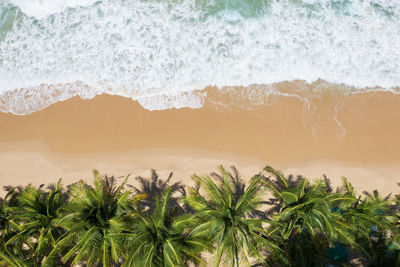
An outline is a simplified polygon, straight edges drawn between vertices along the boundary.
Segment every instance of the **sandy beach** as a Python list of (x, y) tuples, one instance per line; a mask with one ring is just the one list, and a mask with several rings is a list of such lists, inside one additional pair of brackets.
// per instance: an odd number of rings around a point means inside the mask
[(180, 1), (104, 0), (43, 1), (39, 0), (0, 0), (0, 266), (204, 266), (398, 266), (400, 258), (400, 1), (384, 0), (309, 1), (297, 0), (184, 0)]
[[(56, 182), (61, 176), (67, 185), (80, 179), (91, 180), (90, 171), (95, 168), (104, 173), (120, 176), (131, 174), (130, 183), (136, 175), (149, 175), (151, 168), (157, 169), (163, 178), (172, 170), (175, 179), (191, 185), (190, 174), (203, 174), (216, 171), (218, 164), (235, 165), (246, 179), (262, 170), (263, 166), (270, 165), (289, 174), (302, 174), (310, 178), (318, 178), (325, 174), (333, 180), (335, 185), (340, 184), (340, 176), (347, 176), (359, 191), (377, 189), (383, 193), (400, 193), (397, 183), (400, 179), (400, 143), (397, 136), (400, 131), (400, 96), (387, 92), (375, 92), (340, 97), (342, 104), (337, 109), (338, 96), (328, 96), (315, 99), (310, 108), (302, 101), (293, 97), (272, 97), (268, 105), (257, 106), (250, 110), (236, 106), (226, 107), (207, 101), (201, 109), (173, 109), (158, 111), (149, 111), (130, 99), (117, 96), (103, 95), (87, 100), (76, 97), (53, 105), (43, 110), (24, 116), (1, 113), (0, 118), (0, 186), (49, 183)], [(219, 97), (209, 92), (209, 100)]]

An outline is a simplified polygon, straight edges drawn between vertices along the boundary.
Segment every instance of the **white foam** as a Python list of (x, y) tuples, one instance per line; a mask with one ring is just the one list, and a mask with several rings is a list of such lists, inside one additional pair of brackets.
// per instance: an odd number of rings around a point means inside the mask
[(199, 94), (188, 93), (182, 92), (177, 92), (179, 93), (165, 94), (159, 95), (140, 98), (138, 100), (139, 104), (145, 108), (149, 110), (159, 110), (175, 108), (178, 109), (187, 107), (194, 108), (200, 108), (204, 105), (205, 97), (205, 93), (199, 95)]
[(16, 6), (24, 13), (29, 16), (39, 18), (43, 18), (49, 15), (61, 12), (68, 8), (71, 8), (83, 6), (89, 6), (99, 0), (7, 0), (11, 3)]
[[(342, 3), (342, 8), (332, 7), (332, 1), (324, 0), (303, 1), (298, 4), (288, 0), (271, 1), (263, 12), (256, 16), (245, 17), (237, 10), (225, 10), (214, 13), (197, 5), (195, 0), (172, 1), (146, 1), (132, 0), (96, 1), (86, 0), (69, 1), (11, 0), (26, 16), (22, 16), (0, 43), (0, 96), (5, 99), (6, 92), (26, 88), (37, 93), (43, 84), (50, 85), (74, 84), (78, 81), (88, 86), (71, 89), (56, 86), (39, 94), (50, 99), (49, 103), (77, 95), (115, 94), (137, 99), (148, 109), (157, 109), (201, 106), (200, 98), (188, 92), (208, 86), (247, 86), (253, 84), (269, 84), (300, 79), (310, 83), (318, 79), (338, 84), (345, 84), (359, 88), (378, 86), (387, 90), (400, 85), (400, 2), (387, 0), (354, 0)], [(24, 110), (29, 113), (27, 108), (13, 107), (22, 103), (16, 100), (1, 107), (2, 111)], [(37, 97), (32, 108), (47, 105)], [(57, 87), (62, 98), (48, 96)], [(248, 94), (269, 94), (268, 89)], [(314, 4), (310, 9), (306, 4)]]

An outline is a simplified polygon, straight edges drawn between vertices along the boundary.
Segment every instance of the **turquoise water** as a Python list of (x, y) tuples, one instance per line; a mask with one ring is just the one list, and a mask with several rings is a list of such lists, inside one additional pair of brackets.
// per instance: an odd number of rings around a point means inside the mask
[[(151, 0), (147, 1), (129, 0), (113, 0), (105, 1), (83, 0), (46, 1), (41, 0), (0, 0), (0, 110), (23, 114), (35, 111), (55, 102), (64, 100), (76, 95), (89, 98), (102, 93), (116, 94), (137, 100), (150, 109), (161, 109), (173, 107), (202, 107), (202, 100), (190, 92), (210, 86), (224, 87), (231, 86), (269, 85), (284, 81), (303, 80), (309, 83), (322, 79), (340, 88), (351, 87), (355, 90), (378, 87), (382, 90), (392, 90), (400, 85), (400, 2), (387, 0), (267, 0)], [(272, 90), (262, 90), (263, 95)]]

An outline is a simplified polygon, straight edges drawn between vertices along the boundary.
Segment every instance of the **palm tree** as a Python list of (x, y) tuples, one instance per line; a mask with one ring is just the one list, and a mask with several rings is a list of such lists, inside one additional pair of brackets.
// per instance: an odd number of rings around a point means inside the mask
[(395, 221), (394, 213), (391, 209), (389, 199), (390, 201), (390, 194), (383, 198), (379, 194), (377, 190), (373, 190), (372, 194), (366, 191), (363, 192), (366, 198), (362, 199), (360, 197), (355, 201), (353, 205), (343, 212), (343, 216), (354, 224), (358, 226), (359, 231), (362, 230), (362, 233), (367, 233), (367, 234), (371, 231), (371, 227), (383, 229), (389, 228)]
[(300, 176), (296, 180), (286, 177), (279, 171), (267, 166), (264, 170), (274, 176), (276, 180), (271, 180), (270, 177), (265, 177), (263, 182), (275, 197), (274, 220), (277, 224), (272, 227), (277, 229), (281, 235), (284, 241), (281, 247), (286, 251), (290, 264), (298, 266), (324, 266), (328, 260), (327, 255), (328, 248), (333, 245), (335, 241), (339, 241), (349, 244), (354, 244), (354, 239), (352, 235), (352, 226), (343, 221), (341, 215), (333, 210), (344, 203), (354, 201), (353, 197), (344, 195), (341, 193), (332, 193), (325, 180), (319, 180), (312, 184), (306, 179)]
[(8, 187), (4, 187), (7, 193), (4, 198), (5, 199), (0, 198), (0, 266), (24, 266), (24, 259), (26, 255), (22, 250), (23, 242), (15, 242), (9, 243), (8, 241), (18, 234), (19, 230), (18, 224), (15, 220), (14, 210), (18, 205), (17, 199), (21, 192), (23, 188)]
[(30, 251), (30, 260), (32, 265), (40, 266), (43, 260), (50, 252), (55, 245), (56, 240), (62, 235), (62, 229), (54, 224), (57, 217), (57, 212), (60, 207), (66, 203), (67, 195), (62, 190), (61, 180), (60, 179), (55, 187), (51, 188), (49, 192), (42, 190), (43, 185), (38, 188), (30, 185), (27, 186), (18, 197), (19, 206), (14, 208), (14, 217), (18, 225), (19, 232), (10, 239), (8, 240), (7, 244), (11, 244), (18, 241), (23, 243), (26, 252)]
[(180, 215), (180, 207), (176, 206), (171, 206), (171, 202), (175, 203), (172, 197), (173, 188), (167, 188), (156, 197), (154, 212), (150, 213), (147, 209), (146, 213), (140, 213), (140, 218), (131, 236), (127, 245), (130, 256), (123, 266), (129, 266), (168, 267), (188, 265), (190, 263), (197, 265), (204, 263), (200, 255), (201, 252), (211, 249), (207, 240), (197, 235), (192, 229), (196, 222), (195, 219), (187, 215)]
[(10, 187), (6, 186), (5, 189), (7, 193), (4, 198), (0, 198), (0, 244), (3, 245), (12, 237), (19, 231), (18, 225), (15, 221), (14, 213), (15, 209), (19, 205), (18, 200), (19, 196), (24, 189), (20, 187)]
[[(255, 258), (264, 261), (258, 249), (260, 244), (272, 248), (278, 248), (272, 243), (267, 240), (273, 233), (269, 231), (263, 226), (272, 222), (252, 216), (255, 210), (264, 203), (263, 198), (264, 190), (261, 184), (261, 177), (257, 176), (253, 177), (248, 187), (241, 192), (238, 191), (239, 187), (234, 186), (233, 176), (221, 166), (219, 166), (221, 175), (218, 179), (220, 183), (218, 185), (207, 175), (200, 177), (193, 174), (192, 179), (197, 183), (197, 188), (189, 188), (189, 195), (184, 199), (196, 212), (194, 216), (200, 220), (198, 226), (193, 230), (200, 235), (207, 236), (216, 246), (216, 266), (218, 266), (223, 257), (226, 263), (230, 262), (231, 266), (238, 266), (241, 259), (245, 264), (250, 265), (250, 261)], [(206, 196), (201, 195), (202, 190)]]
[(114, 177), (101, 176), (98, 171), (94, 170), (94, 187), (91, 186), (81, 181), (69, 187), (71, 198), (70, 202), (61, 210), (60, 217), (57, 223), (67, 231), (58, 241), (57, 244), (43, 265), (50, 266), (53, 262), (54, 257), (64, 249), (68, 248), (63, 257), (64, 262), (72, 260), (71, 265), (85, 262), (86, 266), (92, 266), (100, 262), (105, 266), (113, 266), (121, 260), (123, 239), (121, 239), (120, 233), (124, 232), (135, 220), (135, 205), (141, 196), (133, 196), (131, 191), (125, 189), (127, 177), (121, 185), (116, 186), (116, 181)]
[[(357, 248), (361, 250), (367, 257), (368, 266), (388, 266), (395, 263), (398, 254), (390, 252), (390, 248), (396, 241), (395, 230), (394, 226), (398, 218), (392, 209), (390, 201), (390, 194), (385, 197), (381, 197), (376, 189), (372, 193), (365, 191), (363, 193), (365, 197), (362, 199), (360, 195), (348, 208), (343, 209), (341, 213), (345, 221), (357, 227), (354, 233), (356, 238)], [(348, 194), (355, 195), (352, 186), (351, 188), (344, 191)], [(344, 177), (345, 184), (349, 182)]]

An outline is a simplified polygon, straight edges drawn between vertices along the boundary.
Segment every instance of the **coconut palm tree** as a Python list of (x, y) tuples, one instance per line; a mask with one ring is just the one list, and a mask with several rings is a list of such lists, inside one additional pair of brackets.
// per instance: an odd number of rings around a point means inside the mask
[(176, 203), (172, 197), (173, 188), (164, 188), (164, 192), (160, 192), (155, 201), (155, 209), (151, 213), (147, 210), (139, 215), (140, 219), (136, 225), (127, 245), (130, 256), (123, 266), (139, 266), (160, 267), (187, 266), (190, 262), (196, 265), (205, 264), (199, 253), (210, 249), (210, 246), (205, 238), (197, 235), (192, 229), (196, 223), (195, 219), (187, 215), (180, 215), (181, 208), (177, 206), (171, 206), (171, 203)]
[[(400, 266), (400, 194), (396, 195), (392, 203), (391, 209), (393, 210), (395, 214), (394, 216), (396, 220), (395, 221), (395, 222), (390, 229), (390, 232), (392, 236), (392, 241), (389, 247), (392, 250), (396, 250), (397, 254), (396, 255), (397, 260), (396, 262), (396, 266)], [(397, 184), (400, 186), (400, 183)]]
[[(382, 198), (376, 189), (372, 193), (365, 191), (363, 192), (364, 198), (360, 196), (349, 206), (344, 209), (343, 208), (341, 213), (345, 221), (355, 226), (356, 230), (354, 233), (358, 247), (367, 257), (368, 266), (388, 266), (392, 264), (396, 261), (397, 255), (394, 251), (390, 251), (390, 247), (393, 247), (396, 243), (395, 222), (396, 224), (397, 217), (391, 206), (390, 198), (390, 194)], [(355, 195), (351, 186), (346, 193)], [(344, 182), (348, 184), (347, 179), (344, 178)]]
[(247, 188), (240, 193), (236, 190), (241, 188), (233, 186), (232, 175), (221, 166), (219, 168), (221, 174), (217, 184), (207, 175), (201, 177), (196, 175), (191, 176), (197, 185), (197, 188), (189, 188), (189, 195), (184, 199), (196, 212), (194, 216), (199, 219), (199, 225), (193, 230), (199, 234), (206, 236), (216, 245), (216, 256), (215, 265), (218, 266), (223, 259), (226, 265), (239, 266), (240, 261), (247, 265), (251, 265), (251, 260), (255, 258), (264, 261), (258, 249), (260, 245), (271, 248), (277, 249), (277, 247), (267, 239), (274, 233), (267, 230), (265, 226), (272, 222), (266, 220), (254, 217), (254, 211), (264, 203), (263, 199), (264, 189), (261, 185), (261, 177), (255, 176), (251, 181)]
[(72, 185), (68, 188), (72, 199), (61, 211), (57, 224), (68, 231), (58, 240), (57, 244), (43, 265), (48, 266), (52, 266), (54, 257), (64, 249), (68, 248), (63, 256), (63, 261), (67, 262), (71, 259), (71, 265), (85, 262), (86, 266), (92, 266), (101, 262), (105, 266), (113, 266), (121, 260), (123, 248), (122, 246), (123, 240), (119, 234), (125, 231), (135, 220), (135, 205), (141, 196), (133, 196), (131, 191), (125, 189), (127, 177), (121, 185), (117, 186), (115, 178), (100, 175), (98, 171), (94, 170), (94, 188), (82, 181)]
[(344, 203), (354, 201), (353, 197), (344, 195), (341, 193), (332, 193), (325, 180), (319, 180), (312, 184), (306, 179), (302, 177), (295, 179), (286, 177), (279, 171), (267, 166), (264, 170), (275, 177), (275, 180), (271, 180), (270, 177), (264, 177), (263, 182), (271, 192), (275, 198), (274, 217), (276, 224), (272, 226), (272, 229), (277, 228), (284, 241), (280, 246), (286, 251), (290, 264), (298, 266), (324, 266), (328, 260), (328, 248), (334, 245), (334, 241), (339, 241), (349, 244), (354, 244), (353, 229), (352, 225), (345, 222), (340, 214), (333, 210)]
[(21, 242), (16, 242), (8, 243), (8, 241), (18, 234), (19, 230), (18, 224), (15, 220), (14, 210), (18, 205), (17, 199), (23, 188), (5, 187), (7, 193), (4, 198), (0, 198), (0, 266), (24, 266), (24, 260), (26, 256), (22, 249), (23, 243)]
[(19, 204), (18, 202), (18, 198), (24, 188), (20, 187), (14, 187), (6, 186), (4, 188), (7, 192), (4, 198), (0, 198), (0, 244), (4, 244), (19, 231), (18, 225), (15, 221), (14, 212), (15, 214), (15, 208), (17, 208)]
[(67, 196), (62, 190), (61, 180), (59, 180), (57, 184), (48, 191), (48, 192), (42, 189), (43, 185), (37, 188), (29, 184), (21, 193), (18, 197), (19, 206), (14, 208), (14, 217), (18, 225), (19, 232), (6, 242), (11, 245), (13, 242), (22, 243), (25, 248), (25, 255), (29, 250), (31, 265), (40, 266), (43, 260), (50, 252), (55, 245), (56, 240), (62, 235), (63, 231), (60, 227), (55, 225), (55, 221), (57, 217), (57, 212), (60, 207), (66, 203)]
[(365, 196), (363, 200), (361, 196), (356, 199), (353, 204), (346, 209), (342, 211), (342, 216), (348, 221), (354, 225), (357, 225), (358, 233), (363, 234), (369, 236), (372, 228), (376, 228), (382, 230), (390, 228), (396, 219), (392, 210), (391, 209), (389, 199), (390, 201), (390, 194), (383, 198), (379, 194), (377, 190), (373, 190), (372, 194), (366, 191), (362, 192)]

